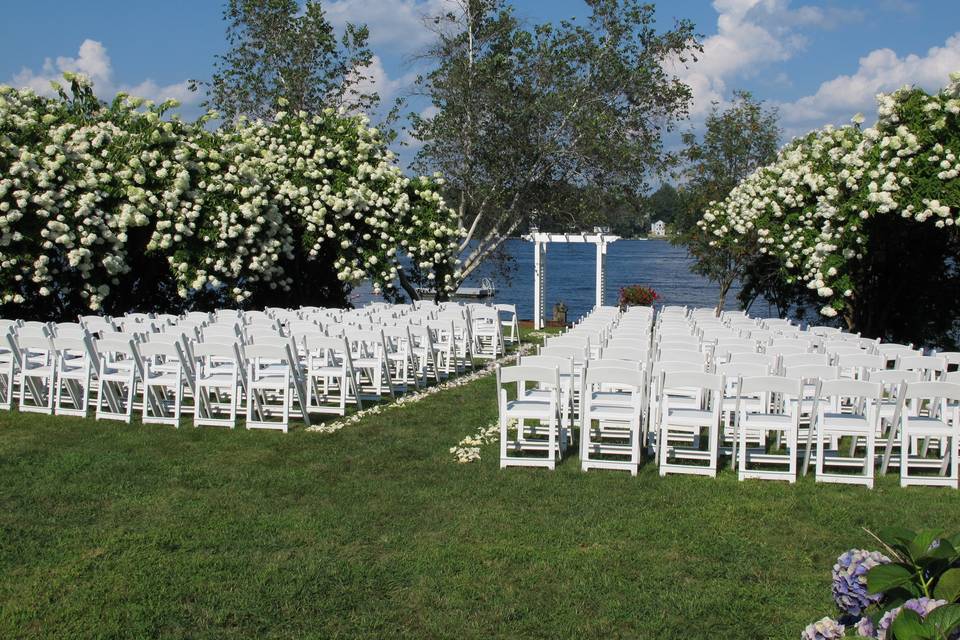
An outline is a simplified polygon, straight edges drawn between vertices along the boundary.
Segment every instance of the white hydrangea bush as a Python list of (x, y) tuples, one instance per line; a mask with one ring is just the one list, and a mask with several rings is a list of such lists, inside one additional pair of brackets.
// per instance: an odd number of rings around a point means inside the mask
[(957, 224), (960, 205), (960, 74), (953, 74), (947, 87), (934, 95), (911, 87), (878, 96), (878, 121), (874, 127), (862, 129), (863, 116), (855, 116), (851, 125), (837, 128), (829, 126), (797, 139), (783, 148), (774, 162), (757, 170), (731, 191), (725, 200), (710, 205), (697, 225), (710, 237), (711, 247), (753, 242), (761, 253), (778, 257), (788, 282), (800, 281), (823, 301), (819, 312), (826, 317), (847, 317), (858, 296), (854, 271), (869, 249), (866, 227), (875, 216), (897, 216), (947, 229)]
[(98, 102), (83, 77), (69, 76), (74, 95), (51, 99), (27, 91), (0, 86), (0, 294), (4, 303), (18, 303), (28, 296), (78, 298), (86, 309), (99, 310), (125, 279), (136, 277), (142, 255), (161, 258), (181, 298), (206, 289), (223, 292), (239, 304), (266, 292), (282, 300), (321, 279), (343, 288), (369, 277), (377, 290), (394, 290), (401, 256), (408, 256), (421, 276), (450, 283), (456, 268), (456, 251), (460, 233), (456, 215), (439, 196), (440, 179), (404, 177), (380, 133), (362, 116), (350, 116), (330, 110), (317, 114), (279, 112), (271, 121), (240, 120), (211, 131), (212, 113), (191, 124), (165, 115), (175, 102), (157, 105), (120, 94), (110, 105)]

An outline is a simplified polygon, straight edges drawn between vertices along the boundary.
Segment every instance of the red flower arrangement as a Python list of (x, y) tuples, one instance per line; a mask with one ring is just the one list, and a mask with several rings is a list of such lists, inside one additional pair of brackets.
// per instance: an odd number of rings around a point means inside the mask
[(638, 285), (631, 285), (620, 288), (619, 297), (619, 305), (621, 308), (631, 306), (651, 306), (662, 297), (654, 289)]

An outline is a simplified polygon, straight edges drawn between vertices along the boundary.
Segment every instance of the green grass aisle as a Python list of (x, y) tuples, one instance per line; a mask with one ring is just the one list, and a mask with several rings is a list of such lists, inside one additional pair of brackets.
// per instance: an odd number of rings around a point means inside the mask
[(900, 523), (956, 528), (960, 497), (954, 490), (899, 489), (891, 477), (874, 490), (813, 484), (738, 483), (730, 472), (717, 479), (659, 477), (651, 464), (636, 479), (617, 472), (580, 473), (576, 457), (566, 459), (557, 471), (498, 469), (496, 445), (485, 446), (481, 462), (462, 465), (453, 462), (448, 448), (496, 417), (492, 380), (488, 378), (361, 421), (333, 435), (180, 429), (0, 412), (0, 637), (251, 637), (459, 637), (789, 638), (830, 610), (829, 571), (836, 556), (850, 546), (871, 546), (861, 528)]

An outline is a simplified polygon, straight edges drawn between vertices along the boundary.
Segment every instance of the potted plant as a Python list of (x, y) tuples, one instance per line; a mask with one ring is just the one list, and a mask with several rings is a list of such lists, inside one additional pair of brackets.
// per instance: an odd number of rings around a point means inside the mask
[(661, 297), (654, 289), (640, 285), (630, 285), (620, 288), (618, 305), (622, 308), (633, 306), (652, 306), (656, 301), (660, 300)]

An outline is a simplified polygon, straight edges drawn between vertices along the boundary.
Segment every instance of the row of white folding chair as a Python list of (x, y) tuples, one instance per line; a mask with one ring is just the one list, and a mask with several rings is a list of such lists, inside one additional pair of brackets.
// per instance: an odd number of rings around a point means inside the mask
[[(741, 479), (750, 477), (795, 480), (799, 442), (805, 440), (800, 418), (807, 412), (811, 423), (806, 435), (807, 449), (804, 465), (805, 470), (811, 447), (816, 451), (816, 473), (818, 481), (864, 484), (872, 488), (874, 482), (875, 444), (881, 431), (886, 390), (881, 382), (829, 378), (831, 371), (808, 371), (781, 377), (755, 376), (738, 378), (736, 428), (733, 456)], [(892, 457), (892, 449), (901, 441), (901, 485), (924, 484), (958, 486), (956, 458), (960, 425), (960, 385), (948, 382), (907, 382), (899, 385), (892, 434), (887, 439), (887, 453), (884, 457), (883, 473)], [(708, 468), (670, 463), (667, 459), (678, 448), (670, 443), (669, 429), (684, 425), (682, 411), (675, 412), (669, 408), (671, 399), (667, 394), (659, 438), (662, 473), (672, 471), (713, 474)], [(755, 452), (748, 447), (747, 436), (751, 431), (764, 433), (771, 431), (785, 436), (788, 453), (784, 455)], [(910, 455), (917, 448), (911, 443), (921, 439), (941, 439), (940, 458), (931, 460), (924, 453)], [(682, 385), (680, 381), (701, 375), (693, 372), (665, 373), (666, 385)], [(706, 452), (698, 450), (682, 452), (716, 460), (718, 438), (712, 436)], [(749, 469), (751, 461), (787, 465), (787, 472)], [(917, 466), (940, 469), (940, 476), (916, 476), (910, 469)], [(853, 443), (846, 457), (836, 450), (842, 436), (853, 437)], [(819, 374), (812, 399), (804, 391), (807, 375)], [(860, 468), (861, 474), (827, 472), (826, 465)], [(865, 448), (864, 457), (853, 456), (861, 440)], [(702, 420), (706, 414), (701, 406), (691, 417)], [(927, 416), (921, 413), (924, 401), (929, 402)], [(778, 403), (772, 403), (770, 395), (783, 396)], [(723, 405), (713, 404), (711, 411), (723, 411)], [(763, 399), (759, 402), (749, 401), (758, 394)], [(897, 429), (903, 431), (904, 439), (896, 436)]]
[[(197, 343), (190, 346), (191, 359), (184, 354), (186, 345), (177, 340), (161, 340), (139, 343), (130, 337), (93, 339), (89, 335), (85, 338), (55, 338), (21, 337), (10, 344), (22, 354), (19, 410), (87, 416), (91, 390), (95, 390), (95, 418), (131, 422), (139, 385), (143, 384), (142, 418), (145, 423), (179, 424), (184, 388), (189, 385), (194, 395), (195, 424), (233, 425), (235, 421), (239, 387), (250, 388), (250, 383), (259, 384), (258, 394), (268, 387), (282, 396), (283, 419), (271, 428), (287, 429), (293, 390), (298, 380), (286, 345), (250, 345), (250, 356), (240, 356), (240, 345), (227, 343)], [(240, 385), (242, 362), (251, 365), (271, 354), (275, 372), (279, 363), (286, 363), (287, 374), (283, 378), (289, 385), (282, 390), (273, 379), (265, 386), (262, 374), (251, 368), (246, 377), (247, 385)], [(210, 413), (210, 392), (220, 397), (224, 393), (229, 399), (228, 418), (217, 418)], [(249, 428), (266, 426), (258, 398), (248, 399)], [(304, 412), (303, 418), (309, 425), (309, 416)], [(302, 409), (304, 396), (298, 392)]]

